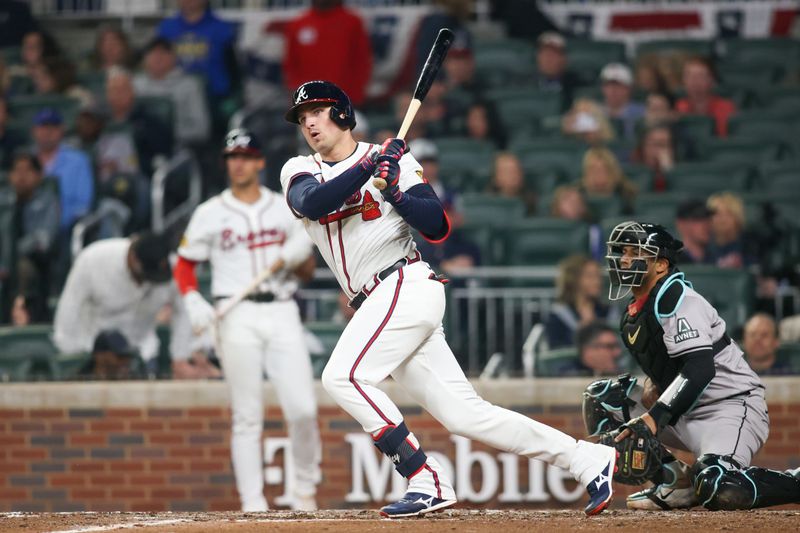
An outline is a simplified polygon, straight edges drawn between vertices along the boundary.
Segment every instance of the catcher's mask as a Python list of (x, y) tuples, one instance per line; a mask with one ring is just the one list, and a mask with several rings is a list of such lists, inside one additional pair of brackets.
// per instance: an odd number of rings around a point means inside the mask
[[(638, 287), (642, 285), (650, 263), (659, 258), (666, 258), (672, 266), (676, 263), (677, 254), (683, 246), (683, 242), (672, 237), (666, 229), (659, 225), (632, 221), (627, 221), (619, 224), (613, 229), (607, 243), (607, 253), (606, 257), (610, 282), (609, 295), (609, 300), (618, 300), (628, 295), (633, 287)], [(628, 253), (624, 252), (626, 248), (630, 249)]]

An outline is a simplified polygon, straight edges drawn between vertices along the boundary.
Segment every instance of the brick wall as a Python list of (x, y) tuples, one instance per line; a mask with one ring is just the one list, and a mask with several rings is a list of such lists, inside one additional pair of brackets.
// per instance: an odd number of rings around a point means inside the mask
[[(0, 511), (79, 511), (236, 510), (238, 505), (230, 463), (228, 441), (231, 426), (222, 383), (177, 384), (173, 383), (123, 384), (33, 384), (0, 386)], [(585, 383), (578, 380), (541, 380), (534, 382), (501, 382), (478, 387), (488, 400), (508, 406), (579, 438), (584, 432), (577, 402), (565, 400), (578, 397)], [(320, 424), (322, 432), (324, 481), (317, 496), (322, 508), (375, 507), (373, 502), (355, 503), (345, 501), (345, 495), (352, 490), (351, 468), (352, 448), (345, 436), (360, 433), (360, 427), (320, 392)], [(776, 378), (770, 394), (771, 437), (756, 461), (760, 465), (782, 468), (800, 465), (800, 380)], [(455, 457), (455, 445), (441, 426), (390, 386), (387, 390), (401, 404), (409, 426), (417, 433), (427, 449)], [(285, 428), (272, 391), (267, 387), (265, 439), (285, 436)], [(468, 503), (477, 507), (556, 507), (581, 505), (550, 500), (541, 503), (499, 502), (495, 492), (487, 503)], [(525, 493), (529, 486), (528, 461), (520, 460), (517, 474), (520, 490)], [(486, 473), (472, 464), (470, 485), (478, 491)], [(271, 503), (284, 489), (278, 484), (266, 487)], [(489, 451), (494, 458), (497, 452), (472, 442), (472, 451)], [(283, 457), (280, 452), (271, 466), (281, 466)], [(570, 490), (576, 486), (570, 480), (563, 485)]]

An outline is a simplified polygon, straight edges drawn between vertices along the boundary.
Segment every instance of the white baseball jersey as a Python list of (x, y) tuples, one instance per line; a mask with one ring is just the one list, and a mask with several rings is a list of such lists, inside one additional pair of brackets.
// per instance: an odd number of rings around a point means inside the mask
[(284, 271), (267, 280), (259, 288), (259, 292), (273, 292), (278, 299), (290, 299), (297, 289), (298, 283), (295, 277), (288, 272), (311, 255), (312, 244), (301, 224), (292, 215), (281, 195), (261, 186), (261, 196), (257, 202), (249, 204), (236, 199), (229, 188), (198, 206), (193, 214), (178, 250), (179, 255), (188, 260), (198, 262), (210, 261), (212, 268), (212, 279), (211, 292), (214, 297), (234, 296), (246, 288), (258, 274), (281, 257), (287, 265)]
[[(403, 257), (416, 258), (416, 247), (408, 225), (389, 202), (385, 202), (380, 192), (369, 179), (366, 184), (335, 211), (317, 220), (309, 220), (293, 210), (295, 216), (302, 219), (306, 229), (345, 293), (352, 299), (366, 285), (372, 281), (373, 275), (390, 266)], [(281, 171), (281, 182), (284, 192), (288, 192), (293, 179), (304, 174), (311, 174), (320, 182), (329, 181), (357, 164), (372, 151), (379, 149), (377, 145), (360, 142), (351, 156), (333, 165), (323, 162), (319, 154), (295, 157), (286, 162)], [(421, 165), (408, 153), (401, 157), (399, 187), (404, 191), (423, 182)]]

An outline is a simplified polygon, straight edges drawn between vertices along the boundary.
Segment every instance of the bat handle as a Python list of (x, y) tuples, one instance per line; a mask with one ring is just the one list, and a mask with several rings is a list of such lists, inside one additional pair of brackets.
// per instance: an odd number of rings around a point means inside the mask
[[(422, 104), (421, 100), (414, 98), (410, 103), (404, 118), (397, 135), (396, 138), (400, 139), (404, 139), (416, 115)], [(373, 178), (373, 185), (379, 190), (383, 190), (386, 188), (387, 184), (385, 180), (381, 178)]]

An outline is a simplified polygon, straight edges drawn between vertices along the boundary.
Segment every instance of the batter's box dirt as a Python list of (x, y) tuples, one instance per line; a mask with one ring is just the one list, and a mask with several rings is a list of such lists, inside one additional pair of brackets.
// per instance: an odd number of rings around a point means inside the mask
[(577, 511), (489, 511), (451, 510), (417, 519), (395, 520), (382, 519), (373, 511), (323, 511), (312, 513), (296, 513), (276, 511), (267, 513), (209, 512), (181, 513), (0, 513), (0, 532), (39, 532), (82, 533), (110, 531), (166, 531), (184, 533), (213, 531), (218, 532), (351, 532), (400, 532), (419, 533), (432, 532), (465, 533), (491, 531), (506, 533), (540, 531), (545, 532), (588, 531), (639, 532), (734, 531), (796, 531), (800, 522), (800, 510), (772, 510), (729, 512), (690, 511), (656, 512), (610, 511), (589, 519)]

